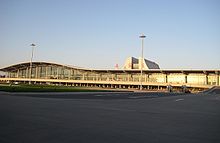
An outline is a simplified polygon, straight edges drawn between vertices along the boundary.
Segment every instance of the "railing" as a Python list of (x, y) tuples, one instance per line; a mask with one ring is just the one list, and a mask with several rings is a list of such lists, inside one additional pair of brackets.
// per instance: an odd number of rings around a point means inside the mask
[[(63, 79), (47, 79), (31, 78), (33, 79), (25, 78), (0, 78), (0, 81), (17, 82), (41, 82), (58, 83), (83, 84), (91, 84), (108, 85), (118, 85), (135, 86), (139, 86), (140, 84), (140, 82), (138, 81), (125, 81), (109, 80), (105, 81), (99, 80), (81, 80)], [(142, 82), (143, 86), (166, 86), (170, 85), (176, 87), (180, 87), (184, 85), (189, 86), (187, 87), (204, 88), (210, 88), (214, 85), (206, 85), (187, 83), (188, 84), (180, 83), (171, 83), (153, 82)]]

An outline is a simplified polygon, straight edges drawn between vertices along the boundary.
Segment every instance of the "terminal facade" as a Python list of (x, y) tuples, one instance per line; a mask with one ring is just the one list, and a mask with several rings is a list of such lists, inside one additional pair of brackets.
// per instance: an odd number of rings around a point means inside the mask
[(131, 88), (138, 89), (140, 86), (140, 81), (143, 86), (143, 89), (164, 89), (170, 85), (174, 87), (178, 87), (185, 86), (196, 88), (209, 88), (213, 86), (220, 86), (220, 75), (220, 70), (165, 70), (159, 69), (159, 65), (154, 62), (144, 59), (143, 66), (143, 74), (141, 78), (140, 74), (141, 72), (140, 65), (140, 61), (142, 60), (131, 57), (126, 60), (123, 69), (104, 69), (106, 70), (81, 68), (54, 63), (46, 62), (32, 62), (32, 66), (30, 68), (30, 62), (22, 63), (17, 64), (6, 67), (0, 69), (0, 71), (4, 72), (4, 76), (0, 76), (0, 81), (5, 82), (23, 82), (54, 84), (62, 84), (74, 86), (104, 87), (107, 88)]

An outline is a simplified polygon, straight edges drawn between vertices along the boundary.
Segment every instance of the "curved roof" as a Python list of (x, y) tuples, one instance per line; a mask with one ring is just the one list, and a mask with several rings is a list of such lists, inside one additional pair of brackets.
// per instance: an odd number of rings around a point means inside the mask
[[(16, 64), (9, 66), (5, 67), (0, 69), (0, 71), (7, 72), (11, 72), (16, 70), (19, 69), (30, 67), (30, 62), (26, 62), (22, 63)], [(56, 63), (46, 62), (32, 62), (32, 67), (38, 66), (41, 65), (47, 65), (45, 66), (51, 65), (56, 66), (60, 66), (73, 69), (77, 69), (88, 70), (88, 69), (81, 68), (79, 67), (64, 65)]]
[[(140, 69), (94, 69), (84, 68), (73, 66), (65, 65), (56, 63), (48, 62), (32, 62), (32, 66), (34, 67), (40, 65), (46, 65), (44, 66), (52, 65), (56, 66), (65, 67), (71, 69), (75, 69), (87, 71), (101, 72), (120, 73), (140, 73)], [(193, 73), (199, 74), (197, 73), (206, 74), (212, 73), (216, 74), (220, 74), (220, 70), (191, 70), (187, 69), (183, 70), (179, 69), (178, 70), (170, 69), (163, 69), (165, 70), (159, 69), (146, 69), (142, 71), (145, 73), (162, 73), (166, 74), (173, 73), (182, 73), (186, 74)], [(7, 67), (1, 68), (0, 71), (7, 72), (12, 72), (18, 70), (16, 69), (20, 69), (30, 67), (30, 62), (25, 62), (23, 63), (15, 64)]]

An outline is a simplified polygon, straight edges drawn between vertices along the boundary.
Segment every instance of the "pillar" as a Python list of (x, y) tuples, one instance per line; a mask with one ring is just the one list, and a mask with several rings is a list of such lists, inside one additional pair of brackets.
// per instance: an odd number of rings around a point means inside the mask
[(205, 85), (208, 85), (208, 74), (206, 74), (205, 77)]
[(29, 78), (29, 71), (27, 66), (26, 71), (26, 78)]
[(17, 78), (19, 78), (19, 70), (18, 68), (17, 74)]
[(217, 86), (220, 85), (219, 82), (219, 73), (216, 73), (216, 84)]
[(150, 74), (147, 74), (147, 82), (150, 82)]
[(58, 69), (60, 68), (56, 67), (57, 69), (57, 79), (59, 79), (58, 75), (59, 76), (58, 72), (60, 71)]
[(47, 80), (48, 76), (47, 78), (48, 73), (47, 69), (48, 71), (48, 67), (46, 65), (45, 70), (45, 77)]
[(85, 73), (83, 73), (83, 77), (82, 80), (85, 80)]
[(143, 81), (147, 82), (147, 75), (145, 73), (145, 80)]
[(187, 80), (187, 74), (185, 74), (185, 83), (186, 85), (188, 81)]
[(69, 69), (68, 76), (69, 81), (70, 79), (71, 69)]
[(128, 73), (127, 77), (127, 81), (130, 81), (130, 75)]
[(109, 81), (109, 74), (107, 72), (107, 81)]
[(96, 82), (98, 79), (98, 74), (96, 74)]
[(35, 75), (36, 77), (34, 78), (38, 78), (38, 67), (36, 65), (35, 71)]
[(169, 75), (165, 74), (165, 83), (168, 83), (168, 76)]

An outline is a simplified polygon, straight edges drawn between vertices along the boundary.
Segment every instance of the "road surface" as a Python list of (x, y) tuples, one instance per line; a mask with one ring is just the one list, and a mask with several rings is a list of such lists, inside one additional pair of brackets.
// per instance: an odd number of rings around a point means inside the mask
[(42, 93), (10, 93), (0, 92), (0, 142), (3, 143), (88, 143), (175, 143), (220, 143), (220, 94), (197, 94), (153, 93)]

